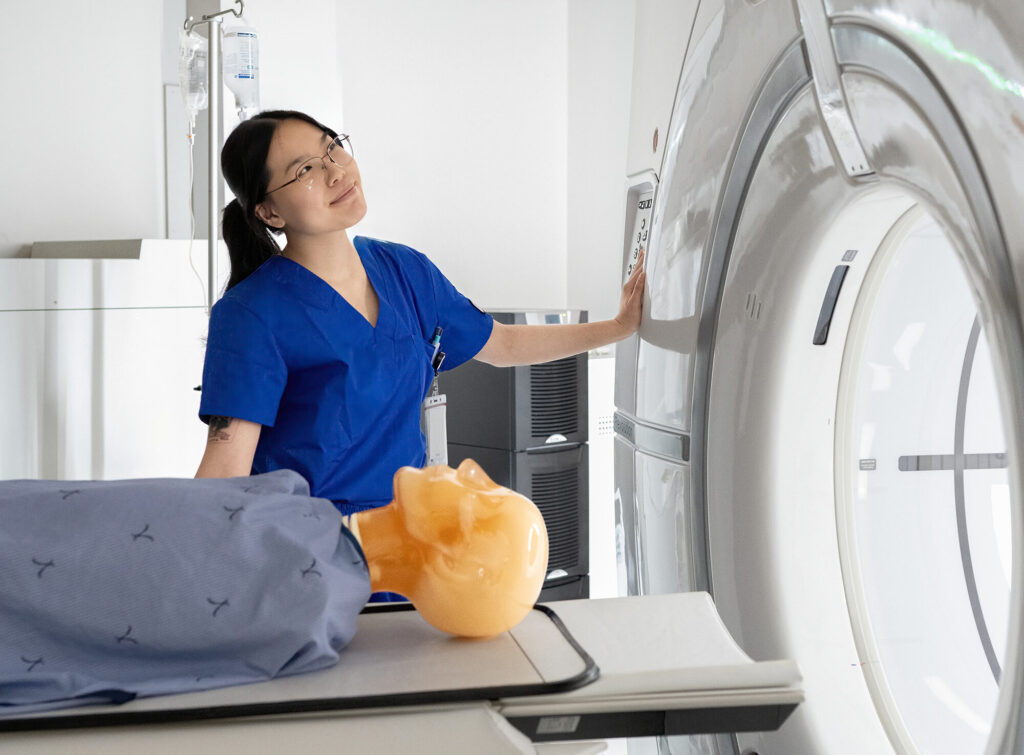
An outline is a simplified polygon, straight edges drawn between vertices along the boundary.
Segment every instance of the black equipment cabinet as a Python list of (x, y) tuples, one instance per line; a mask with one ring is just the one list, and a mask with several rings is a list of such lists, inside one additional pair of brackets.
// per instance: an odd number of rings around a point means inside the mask
[[(447, 396), (447, 429), (449, 464), (454, 467), (467, 457), (476, 460), (496, 483), (510, 488), (533, 500), (543, 515), (549, 536), (548, 575), (539, 600), (544, 601), (589, 597), (589, 534), (587, 353), (542, 364), (508, 368), (496, 368), (474, 360), (439, 376), (439, 390)], [(586, 313), (556, 312), (491, 312), (497, 322), (509, 324), (536, 324), (586, 321)]]

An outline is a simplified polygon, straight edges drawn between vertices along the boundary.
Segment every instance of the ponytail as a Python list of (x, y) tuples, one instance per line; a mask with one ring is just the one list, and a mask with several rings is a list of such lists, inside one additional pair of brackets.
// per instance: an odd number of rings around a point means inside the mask
[(222, 235), (228, 249), (231, 269), (226, 289), (229, 290), (247, 277), (271, 257), (278, 252), (279, 248), (268, 227), (252, 213), (246, 213), (236, 197), (225, 207), (222, 217)]

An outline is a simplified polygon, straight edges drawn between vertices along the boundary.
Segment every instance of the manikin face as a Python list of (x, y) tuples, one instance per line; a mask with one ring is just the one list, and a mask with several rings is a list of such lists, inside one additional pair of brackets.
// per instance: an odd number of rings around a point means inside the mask
[[(267, 156), (268, 188), (271, 192), (256, 208), (257, 216), (272, 227), (283, 229), (288, 237), (313, 236), (345, 230), (358, 222), (366, 215), (366, 203), (362, 191), (361, 177), (355, 159), (342, 167), (323, 156), (332, 137), (313, 125), (299, 119), (287, 119), (280, 122), (275, 130)], [(324, 157), (324, 170), (316, 161), (315, 178), (308, 187), (299, 182), (283, 186), (294, 178), (298, 166), (310, 159)]]
[(546, 572), (548, 555), (547, 532), (540, 512), (530, 500), (491, 481), (476, 463), (467, 459), (456, 470), (444, 465), (424, 469), (402, 468), (395, 475), (395, 502), (375, 511), (389, 518), (401, 544), (390, 546), (382, 564), (372, 548), (372, 522), (360, 514), (360, 528), (367, 550), (373, 589), (391, 590), (407, 595), (428, 622), (445, 631), (463, 636), (480, 637), (491, 636), (507, 630), (522, 620), (537, 600)]

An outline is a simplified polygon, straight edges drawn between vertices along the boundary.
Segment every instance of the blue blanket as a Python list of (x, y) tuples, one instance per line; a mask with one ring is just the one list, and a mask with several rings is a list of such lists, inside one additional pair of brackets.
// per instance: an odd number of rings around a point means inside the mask
[(357, 615), (371, 592), (363, 553), (329, 500), (309, 497), (308, 484), (296, 473), (283, 470), (253, 477), (214, 480), (148, 479), (101, 482), (39, 481), (0, 481), (0, 715), (96, 702), (120, 702), (140, 696), (189, 691), (265, 680), (329, 667), (354, 634)]

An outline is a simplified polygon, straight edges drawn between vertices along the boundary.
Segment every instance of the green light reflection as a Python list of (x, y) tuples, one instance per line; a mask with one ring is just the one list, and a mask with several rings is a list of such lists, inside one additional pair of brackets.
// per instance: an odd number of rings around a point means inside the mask
[(932, 29), (927, 28), (903, 15), (884, 9), (879, 14), (898, 26), (910, 35), (923, 42), (947, 58), (970, 65), (982, 73), (993, 87), (999, 90), (1008, 92), (1024, 99), (1024, 85), (1004, 78), (989, 64), (972, 54), (957, 49), (949, 39)]

